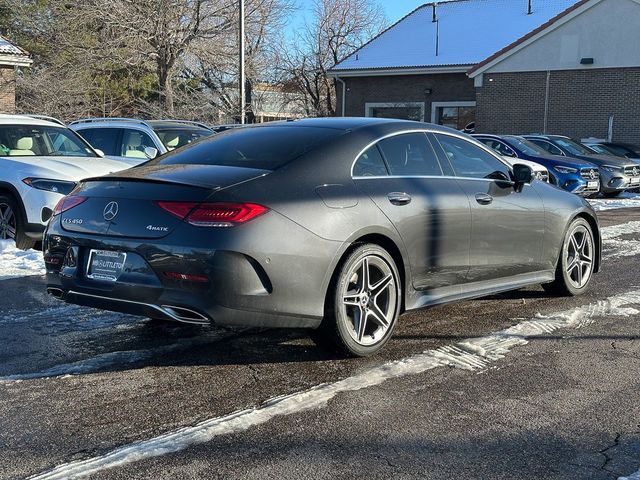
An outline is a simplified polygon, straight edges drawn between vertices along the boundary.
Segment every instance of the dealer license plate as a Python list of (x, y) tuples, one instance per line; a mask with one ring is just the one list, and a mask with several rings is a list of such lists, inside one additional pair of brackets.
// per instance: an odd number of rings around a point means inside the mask
[(640, 177), (631, 177), (630, 183), (632, 184), (630, 185), (640, 185)]
[(115, 282), (123, 271), (127, 253), (114, 251), (96, 250), (91, 249), (89, 256), (87, 270), (87, 277), (92, 279)]
[(598, 188), (599, 186), (599, 182), (597, 181), (590, 181), (587, 183), (587, 187), (590, 189)]

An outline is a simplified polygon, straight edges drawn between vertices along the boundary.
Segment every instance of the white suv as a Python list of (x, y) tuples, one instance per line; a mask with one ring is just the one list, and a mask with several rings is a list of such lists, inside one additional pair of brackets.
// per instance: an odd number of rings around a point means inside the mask
[(103, 175), (131, 167), (131, 163), (104, 158), (102, 152), (94, 150), (88, 143), (73, 131), (59, 122), (44, 120), (40, 118), (16, 115), (0, 115), (0, 240), (14, 239), (18, 248), (25, 249), (32, 248), (41, 238), (46, 225), (58, 201), (75, 188), (77, 182), (85, 178)]

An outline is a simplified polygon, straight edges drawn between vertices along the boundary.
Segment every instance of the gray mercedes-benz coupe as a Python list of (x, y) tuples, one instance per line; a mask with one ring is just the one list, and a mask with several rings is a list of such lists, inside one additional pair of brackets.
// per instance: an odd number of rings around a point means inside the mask
[(425, 123), (372, 118), (336, 118), (292, 121), (227, 131), (123, 172), (85, 180), (57, 205), (43, 240), (49, 293), (67, 302), (162, 319), (195, 323), (312, 328), (315, 340), (329, 343), (348, 354), (362, 356), (376, 352), (390, 339), (401, 313), (445, 302), (482, 296), (541, 283), (550, 291), (571, 295), (583, 294), (600, 264), (601, 240), (595, 213), (584, 199), (534, 179), (528, 166), (510, 166), (480, 142), (453, 130)]

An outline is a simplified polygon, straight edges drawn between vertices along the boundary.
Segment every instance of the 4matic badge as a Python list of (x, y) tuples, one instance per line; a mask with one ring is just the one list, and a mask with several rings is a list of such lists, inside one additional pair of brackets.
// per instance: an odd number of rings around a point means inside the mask
[(147, 230), (151, 231), (168, 232), (169, 230), (169, 228), (164, 226), (160, 226), (148, 225), (146, 227)]

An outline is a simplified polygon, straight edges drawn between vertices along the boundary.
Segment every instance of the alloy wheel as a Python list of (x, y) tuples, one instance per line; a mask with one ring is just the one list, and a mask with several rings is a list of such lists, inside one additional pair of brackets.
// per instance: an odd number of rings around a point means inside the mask
[(367, 255), (353, 265), (347, 275), (348, 280), (343, 288), (342, 297), (342, 307), (345, 311), (348, 321), (347, 330), (352, 339), (362, 346), (369, 346), (374, 345), (381, 341), (392, 326), (397, 308), (398, 298), (394, 275), (392, 269), (384, 259), (375, 255)]
[(11, 206), (5, 203), (0, 203), (0, 240), (12, 239), (16, 239), (16, 219), (15, 214)]
[(582, 288), (589, 282), (593, 269), (593, 239), (589, 230), (583, 225), (577, 225), (570, 234), (566, 249), (565, 256), (566, 273), (569, 281), (573, 287), (578, 289)]

